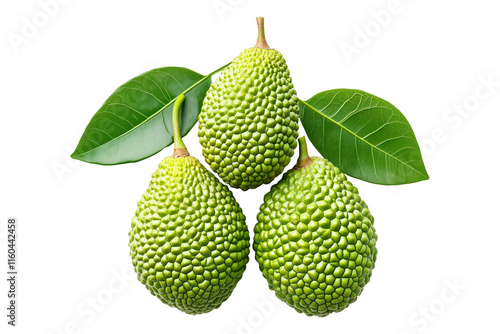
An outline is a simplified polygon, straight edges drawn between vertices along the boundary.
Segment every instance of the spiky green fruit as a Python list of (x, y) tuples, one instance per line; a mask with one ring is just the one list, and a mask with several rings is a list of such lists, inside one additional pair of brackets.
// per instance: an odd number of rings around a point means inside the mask
[(358, 190), (350, 183), (341, 171), (327, 160), (319, 157), (309, 158), (305, 146), (305, 139), (301, 137), (301, 156), (295, 169), (289, 170), (283, 177), (265, 196), (257, 217), (258, 222), (254, 227), (255, 236), (253, 246), (260, 270), (277, 297), (298, 311), (310, 316), (325, 316), (333, 312), (340, 312), (356, 300), (371, 277), (377, 254), (376, 244), (377, 236), (373, 225), (374, 219), (365, 203), (358, 194)]
[(222, 183), (195, 158), (190, 156), (180, 139), (176, 125), (173, 130), (177, 130), (174, 155), (163, 160), (153, 175), (147, 190), (140, 199), (129, 236), (130, 253), (134, 267), (139, 279), (153, 295), (157, 296), (163, 303), (177, 308), (189, 314), (205, 313), (217, 308), (230, 296), (237, 283), (241, 279), (247, 264), (250, 246), (248, 229), (245, 223), (245, 216), (228, 187)]
[(263, 21), (258, 18), (259, 26), (259, 38), (256, 46), (245, 50), (223, 71), (217, 81), (213, 83), (206, 95), (199, 117), (199, 140), (203, 148), (203, 154), (208, 165), (228, 184), (233, 187), (248, 190), (273, 181), (289, 163), (294, 151), (298, 134), (298, 125), (299, 111), (298, 100), (284, 57), (276, 50), (270, 49), (263, 35)]

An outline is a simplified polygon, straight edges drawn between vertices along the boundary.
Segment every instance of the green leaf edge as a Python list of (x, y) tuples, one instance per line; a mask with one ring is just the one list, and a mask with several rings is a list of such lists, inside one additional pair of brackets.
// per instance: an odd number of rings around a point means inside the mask
[[(124, 161), (119, 163), (107, 164), (96, 162), (91, 162), (78, 158), (87, 154), (92, 151), (102, 146), (102, 145), (96, 147), (84, 153), (76, 155), (74, 151), (70, 156), (71, 158), (92, 164), (104, 166), (113, 166), (130, 163), (138, 162), (146, 159), (160, 152), (167, 147), (172, 146), (173, 142), (171, 144), (165, 147), (161, 150), (145, 157), (137, 160)], [(152, 118), (155, 117), (162, 112), (177, 100), (178, 96), (177, 96), (162, 108), (139, 124), (133, 128), (119, 136), (113, 139), (106, 143), (106, 144), (120, 138), (139, 127)], [(225, 65), (205, 76), (181, 93), (185, 95), (192, 89), (217, 73), (229, 66), (232, 63), (230, 62)], [(191, 128), (181, 137), (183, 137), (189, 133), (196, 123), (196, 121)], [(201, 75), (201, 74), (185, 67), (174, 67), (179, 68), (186, 69)], [(144, 74), (156, 70), (154, 69), (148, 71), (143, 73)]]
[[(320, 92), (314, 95), (306, 101), (299, 98), (299, 103), (300, 103), (326, 118), (328, 119), (347, 132), (374, 148), (402, 163), (402, 161), (383, 151), (379, 148), (367, 142), (348, 129), (334, 120), (328, 117), (320, 111), (313, 107), (308, 102), (319, 94), (330, 92), (336, 90), (347, 90), (355, 92), (359, 92), (371, 96), (388, 103), (402, 114), (402, 112), (391, 103), (388, 101), (379, 97), (364, 91), (358, 89), (340, 88), (332, 89)], [(379, 183), (372, 181), (362, 180), (373, 184), (390, 186), (393, 185), (397, 185), (410, 184), (419, 182), (427, 180), (430, 178), (427, 172), (421, 151), (419, 144), (418, 149), (420, 154), (422, 158), (422, 162), (425, 174), (423, 174), (405, 163), (403, 164), (414, 170), (424, 178), (409, 182), (388, 184), (386, 183)], [(352, 176), (347, 172), (341, 169), (344, 173), (354, 178), (361, 180), (360, 178)], [(313, 142), (310, 139), (309, 141), (315, 146)], [(408, 121), (408, 125), (409, 123), (411, 129), (411, 125)], [(340, 167), (336, 166), (337, 167), (340, 169)]]

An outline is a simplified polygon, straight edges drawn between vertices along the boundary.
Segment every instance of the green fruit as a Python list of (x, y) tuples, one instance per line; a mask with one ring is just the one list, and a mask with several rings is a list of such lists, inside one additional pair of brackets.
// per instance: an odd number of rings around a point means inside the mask
[[(241, 278), (247, 264), (250, 246), (248, 229), (245, 223), (245, 216), (228, 187), (222, 183), (195, 158), (190, 156), (182, 143), (177, 125), (174, 120), (175, 146), (174, 155), (163, 160), (154, 174), (147, 190), (139, 202), (129, 235), (130, 252), (134, 268), (140, 280), (152, 294), (168, 305), (190, 314), (205, 313), (217, 308), (230, 296), (237, 283)], [(182, 94), (179, 101), (174, 108), (174, 116), (183, 100)]]
[(339, 312), (355, 301), (369, 281), (374, 267), (377, 253), (376, 245), (377, 237), (373, 224), (374, 220), (365, 203), (358, 194), (358, 190), (347, 180), (344, 174), (327, 160), (318, 157), (308, 158), (304, 137), (299, 139), (301, 155), (297, 166), (285, 174), (280, 182), (274, 185), (265, 196), (258, 215), (253, 246), (259, 266), (271, 289), (275, 291), (277, 297), (298, 311), (310, 316), (325, 316), (333, 312)]
[(213, 83), (206, 95), (199, 117), (199, 140), (203, 148), (203, 154), (208, 165), (230, 186), (247, 190), (272, 181), (285, 169), (293, 155), (298, 135), (298, 126), (299, 110), (298, 101), (285, 60), (280, 52), (269, 48), (264, 36), (262, 18), (258, 18), (259, 28), (259, 38), (256, 46), (245, 50), (223, 71), (217, 81)]

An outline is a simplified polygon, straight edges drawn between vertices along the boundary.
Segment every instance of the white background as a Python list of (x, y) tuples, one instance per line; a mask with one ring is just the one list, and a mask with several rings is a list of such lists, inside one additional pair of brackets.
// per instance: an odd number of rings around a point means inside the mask
[[(19, 217), (19, 326), (7, 333), (110, 333), (114, 332), (155, 333), (408, 333), (499, 333), (499, 273), (498, 137), (500, 96), (499, 9), (497, 2), (489, 0), (461, 1), (400, 0), (398, 8), (381, 25), (373, 15), (393, 8), (390, 0), (338, 1), (254, 1), (247, 0), (153, 1), (61, 1), (45, 23), (41, 2), (31, 1), (2, 1), (0, 8), (1, 36), (0, 204), (2, 273), (5, 267), (5, 228), (7, 216)], [(79, 163), (69, 158), (90, 118), (114, 89), (132, 77), (156, 67), (183, 66), (205, 74), (225, 64), (256, 41), (255, 16), (265, 16), (268, 44), (284, 53), (298, 94), (304, 100), (323, 90), (338, 88), (359, 88), (390, 101), (407, 116), (422, 147), (430, 181), (391, 187), (375, 185), (351, 178), (374, 215), (378, 238), (379, 257), (371, 280), (358, 300), (343, 312), (323, 318), (302, 316), (278, 300), (269, 290), (253, 258), (231, 298), (217, 310), (201, 316), (189, 316), (160, 303), (134, 278), (128, 251), (128, 233), (136, 205), (159, 162), (172, 151), (171, 147), (140, 163), (108, 167)], [(232, 191), (244, 208), (251, 231), (263, 195), (270, 189), (270, 184), (250, 192)], [(22, 36), (25, 21), (38, 23), (39, 30), (15, 48), (8, 38)], [(6, 327), (6, 281), (0, 280), (2, 334)], [(185, 140), (193, 156), (202, 157), (195, 130)], [(347, 58), (340, 47), (348, 44), (357, 48), (357, 53)], [(363, 40), (359, 32), (368, 29), (369, 36)], [(482, 81), (490, 80), (497, 84), (487, 88)]]

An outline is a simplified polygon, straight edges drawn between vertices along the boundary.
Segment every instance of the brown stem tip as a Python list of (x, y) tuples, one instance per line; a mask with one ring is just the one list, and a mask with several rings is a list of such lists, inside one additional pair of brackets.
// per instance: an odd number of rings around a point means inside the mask
[(183, 148), (176, 148), (175, 147), (174, 152), (172, 155), (173, 158), (185, 157), (190, 156), (190, 155), (187, 149)]
[(267, 42), (265, 37), (264, 24), (264, 18), (262, 17), (258, 17), (256, 18), (258, 29), (258, 37), (255, 46), (256, 47), (264, 49), (270, 49), (270, 47)]

